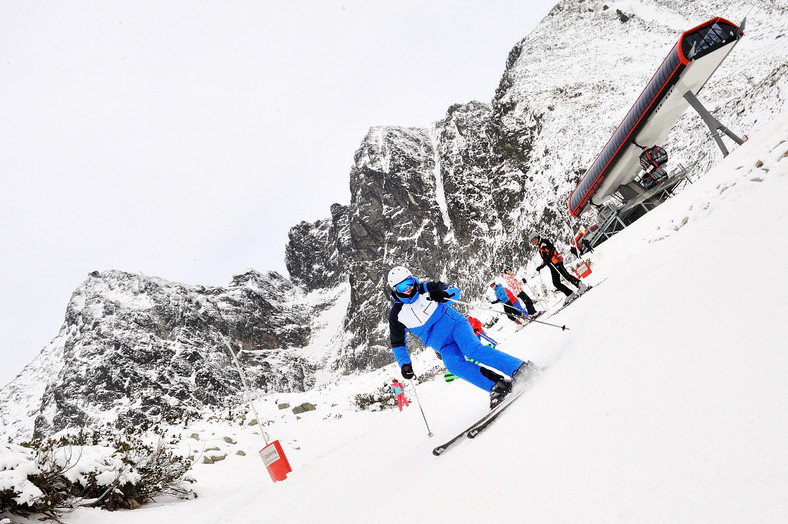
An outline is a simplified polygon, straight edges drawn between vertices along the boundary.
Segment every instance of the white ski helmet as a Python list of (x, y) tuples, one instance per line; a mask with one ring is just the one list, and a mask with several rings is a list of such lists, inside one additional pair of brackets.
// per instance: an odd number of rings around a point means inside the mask
[(403, 266), (396, 266), (389, 271), (387, 279), (388, 285), (392, 290), (396, 287), (395, 286), (409, 277), (412, 277), (410, 270)]
[(535, 239), (539, 239), (540, 237), (540, 236), (537, 232), (533, 231), (531, 232), (530, 232), (528, 237), (528, 241), (531, 242)]

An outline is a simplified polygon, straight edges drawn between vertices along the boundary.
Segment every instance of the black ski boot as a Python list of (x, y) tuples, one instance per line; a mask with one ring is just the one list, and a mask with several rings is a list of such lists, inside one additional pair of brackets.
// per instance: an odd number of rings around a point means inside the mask
[(511, 391), (511, 383), (503, 379), (501, 379), (494, 385), (490, 393), (490, 409), (492, 409), (499, 405), (503, 400)]

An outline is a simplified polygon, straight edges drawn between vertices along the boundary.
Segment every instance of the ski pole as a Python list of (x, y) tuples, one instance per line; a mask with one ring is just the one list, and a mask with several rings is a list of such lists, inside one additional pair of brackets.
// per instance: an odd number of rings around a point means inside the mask
[[(566, 274), (562, 274), (562, 273), (555, 264), (550, 262), (551, 265), (559, 275), (562, 278), (568, 283), (576, 287), (578, 289), (573, 293), (578, 296), (582, 294), (587, 286), (578, 278), (576, 278), (577, 284), (573, 283), (568, 277), (568, 271)], [(566, 270), (564, 267), (564, 273)]]
[(498, 344), (495, 340), (490, 337), (485, 333), (482, 333), (478, 336), (482, 337), (491, 343), (495, 346), (499, 345)]
[[(525, 287), (526, 287), (533, 297), (538, 297), (538, 296), (527, 282), (524, 282)], [(544, 309), (549, 309), (549, 303), (546, 308), (545, 306), (545, 301), (541, 298), (537, 298), (536, 302)]]
[[(571, 284), (576, 287), (580, 287), (570, 281), (558, 268), (551, 260), (550, 262), (549, 262), (551, 266), (558, 274), (560, 278), (564, 280), (568, 283)], [(577, 280), (580, 281), (580, 279)]]
[(561, 273), (551, 259), (548, 263), (549, 263), (551, 267), (555, 270), (559, 277), (559, 279), (565, 280), (565, 281), (569, 282)]
[[(483, 310), (492, 312), (504, 316), (508, 314), (494, 309), (489, 308), (485, 308), (466, 302), (449, 298), (449, 301), (460, 304), (468, 306), (479, 310)], [(533, 322), (549, 326), (558, 328), (562, 330), (570, 330), (565, 325), (561, 326), (554, 324), (541, 321), (525, 316), (524, 319), (528, 322)]]
[(427, 420), (421, 405), (415, 385), (411, 378), (410, 383), (414, 393), (414, 397), (415, 397), (423, 418), (428, 431), (428, 437), (434, 436), (427, 422)]
[[(544, 281), (544, 279), (540, 271), (537, 271), (540, 277), (541, 282), (544, 289), (547, 290), (547, 286)], [(547, 301), (547, 309), (552, 315), (552, 310), (551, 305), (549, 301)]]

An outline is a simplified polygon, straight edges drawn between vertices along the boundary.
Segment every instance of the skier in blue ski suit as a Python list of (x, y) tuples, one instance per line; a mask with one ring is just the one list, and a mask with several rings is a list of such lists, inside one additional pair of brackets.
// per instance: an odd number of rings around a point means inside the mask
[(490, 393), (492, 408), (511, 390), (511, 383), (503, 379), (496, 381), (490, 379), (490, 371), (466, 360), (467, 357), (512, 377), (523, 371), (529, 375), (533, 365), (481, 343), (466, 317), (452, 308), (445, 302), (460, 299), (460, 290), (440, 282), (419, 282), (405, 267), (397, 266), (390, 271), (388, 281), (394, 303), (389, 314), (390, 339), (393, 353), (401, 369), (404, 378), (409, 379), (415, 377), (407, 345), (406, 337), (408, 330), (421, 339), (425, 345), (436, 351), (441, 357), (446, 368), (457, 376)]
[(504, 310), (508, 318), (516, 323), (521, 324), (520, 317), (524, 316), (527, 317), (529, 316), (520, 303), (516, 296), (510, 291), (506, 289), (503, 285), (494, 282), (489, 285), (494, 291), (497, 300), (491, 303), (496, 303), (500, 302), (504, 305)]

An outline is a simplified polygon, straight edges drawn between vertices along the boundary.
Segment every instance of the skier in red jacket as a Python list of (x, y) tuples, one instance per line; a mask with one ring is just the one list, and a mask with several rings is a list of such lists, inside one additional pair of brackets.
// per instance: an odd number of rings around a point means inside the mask
[(466, 316), (475, 333), (482, 343), (485, 343), (491, 347), (495, 348), (498, 343), (493, 339), (486, 334), (481, 323), (478, 319), (474, 317)]
[(478, 319), (474, 317), (466, 316), (474, 332), (477, 336), (480, 336), (484, 331), (481, 323)]

